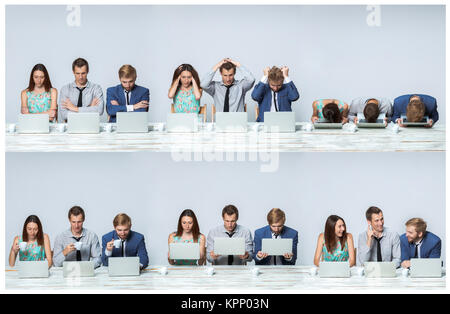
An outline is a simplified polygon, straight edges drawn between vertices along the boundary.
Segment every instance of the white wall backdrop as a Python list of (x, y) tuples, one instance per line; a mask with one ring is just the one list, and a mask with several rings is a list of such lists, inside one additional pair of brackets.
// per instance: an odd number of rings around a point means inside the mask
[(384, 210), (385, 226), (392, 228), (400, 234), (405, 230), (404, 223), (411, 217), (421, 217), (428, 222), (429, 230), (443, 238), (442, 256), (445, 260), (445, 153), (288, 153), (280, 155), (280, 166), (278, 171), (273, 173), (260, 173), (260, 163), (247, 161), (235, 162), (174, 162), (169, 153), (6, 153), (6, 258), (8, 257), (13, 238), (21, 232), (26, 216), (36, 213), (42, 220), (45, 232), (49, 234), (53, 246), (56, 235), (69, 228), (67, 212), (74, 204), (84, 208), (87, 216), (85, 227), (96, 232), (99, 237), (112, 230), (112, 220), (118, 212), (127, 212), (133, 220), (133, 229), (145, 235), (151, 265), (167, 264), (167, 236), (176, 229), (178, 218), (182, 210), (189, 208), (194, 210), (199, 220), (201, 232), (207, 235), (210, 229), (222, 223), (221, 210), (226, 204), (235, 204), (241, 212), (238, 223), (254, 230), (267, 224), (266, 215), (271, 208), (278, 207), (284, 210), (287, 216), (286, 225), (299, 230), (298, 265), (312, 265), (317, 236), (323, 231), (326, 218), (333, 213), (344, 218), (349, 232), (353, 234), (356, 242), (359, 233), (366, 230), (365, 211), (372, 204)]
[[(76, 57), (85, 57), (90, 64), (89, 79), (101, 85), (106, 95), (106, 88), (118, 84), (117, 71), (122, 64), (131, 64), (137, 68), (139, 84), (150, 88), (151, 105), (149, 115), (150, 121), (165, 121), (170, 103), (167, 94), (174, 70), (180, 63), (191, 63), (202, 77), (223, 57), (235, 58), (252, 71), (257, 81), (261, 78), (264, 66), (285, 65), (290, 66), (290, 75), (300, 92), (300, 98), (293, 106), (298, 121), (304, 121), (310, 118), (312, 100), (319, 98), (337, 98), (349, 102), (356, 97), (367, 95), (378, 95), (392, 98), (407, 93), (427, 93), (437, 98), (441, 121), (445, 123), (445, 5), (423, 6), (380, 6), (378, 26), (369, 26), (373, 12), (366, 6), (343, 5), (339, 6), (308, 6), (304, 5), (284, 6), (125, 6), (81, 6), (78, 16), (73, 9), (66, 6), (19, 6), (7, 5), (6, 13), (6, 122), (16, 121), (20, 108), (20, 91), (27, 87), (31, 68), (38, 63), (44, 63), (49, 71), (53, 85), (59, 89), (73, 79), (71, 64)], [(246, 99), (250, 112), (249, 119), (253, 119), (254, 102), (248, 93)], [(200, 102), (211, 104), (213, 99), (205, 93)]]

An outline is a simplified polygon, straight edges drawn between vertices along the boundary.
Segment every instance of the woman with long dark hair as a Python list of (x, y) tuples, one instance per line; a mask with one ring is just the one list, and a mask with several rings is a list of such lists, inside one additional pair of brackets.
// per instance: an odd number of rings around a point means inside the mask
[(334, 123), (340, 123), (344, 124), (348, 122), (349, 105), (340, 100), (334, 99), (320, 99), (314, 101), (312, 105), (313, 109), (313, 114), (311, 120), (313, 123), (321, 119), (325, 119), (327, 122)]
[(52, 264), (52, 256), (49, 237), (43, 231), (42, 225), (39, 218), (34, 215), (30, 215), (25, 221), (23, 228), (22, 235), (14, 238), (9, 257), (9, 263), (12, 268), (15, 264), (18, 253), (19, 255), (19, 261), (43, 261), (47, 258), (49, 269)]
[(172, 83), (168, 93), (168, 97), (173, 100), (174, 112), (179, 113), (199, 113), (200, 109), (200, 99), (202, 95), (202, 90), (200, 87), (200, 80), (197, 71), (189, 64), (182, 64), (174, 71)]
[(200, 233), (199, 225), (195, 213), (191, 210), (186, 208), (181, 214), (178, 221), (178, 227), (176, 232), (170, 234), (168, 239), (169, 247), (171, 243), (200, 243), (200, 258), (197, 264), (197, 260), (174, 260), (170, 259), (170, 253), (168, 256), (168, 260), (171, 265), (200, 265), (204, 265), (206, 261), (206, 239), (204, 235)]
[(340, 217), (335, 215), (328, 216), (325, 226), (325, 231), (319, 235), (314, 260), (315, 265), (319, 267), (320, 261), (332, 262), (336, 261), (340, 262), (345, 261), (349, 261), (350, 267), (354, 266), (356, 263), (353, 238), (352, 234), (346, 232), (346, 225), (344, 220)]
[(49, 121), (54, 121), (56, 116), (57, 106), (57, 90), (53, 88), (46, 67), (42, 64), (36, 64), (33, 68), (31, 72), (28, 87), (21, 92), (21, 114), (49, 114)]

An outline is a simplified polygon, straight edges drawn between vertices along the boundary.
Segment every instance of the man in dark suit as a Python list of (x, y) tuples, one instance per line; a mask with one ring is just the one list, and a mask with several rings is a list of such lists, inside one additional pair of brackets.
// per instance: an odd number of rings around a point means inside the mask
[(117, 112), (128, 112), (132, 111), (143, 112), (148, 112), (149, 102), (149, 89), (136, 85), (135, 83), (137, 76), (135, 68), (130, 65), (123, 65), (119, 70), (119, 77), (121, 84), (107, 89), (107, 100), (106, 107), (109, 117), (109, 122), (116, 122), (116, 116)]
[(131, 219), (128, 215), (121, 213), (116, 216), (113, 222), (114, 230), (106, 234), (102, 238), (102, 262), (104, 266), (108, 266), (108, 257), (127, 257), (138, 256), (140, 261), (141, 269), (147, 268), (149, 261), (148, 256), (143, 235), (137, 232), (131, 231)]
[(411, 264), (410, 261), (411, 258), (441, 258), (441, 238), (426, 230), (427, 226), (426, 222), (420, 218), (412, 218), (406, 222), (406, 233), (400, 237), (401, 249), (401, 266), (405, 268), (409, 268)]
[(434, 123), (438, 121), (439, 115), (437, 109), (437, 103), (435, 98), (431, 96), (427, 95), (419, 94), (410, 94), (406, 95), (400, 96), (394, 99), (393, 110), (393, 115), (391, 119), (394, 123), (397, 123), (401, 126), (403, 126), (401, 116), (406, 115), (408, 122), (418, 122), (422, 120), (424, 116), (428, 116), (430, 120), (427, 127), (431, 127)]
[(264, 112), (292, 111), (291, 103), (299, 98), (299, 94), (295, 85), (290, 79), (288, 75), (289, 70), (286, 66), (279, 68), (275, 67), (270, 68), (268, 67), (264, 69), (264, 75), (260, 82), (255, 87), (252, 93), (252, 99), (258, 102), (259, 112), (257, 122), (264, 122)]
[[(254, 240), (254, 259), (256, 265), (295, 265), (297, 257), (298, 233), (297, 231), (284, 225), (286, 220), (285, 214), (280, 208), (274, 208), (268, 213), (267, 217), (268, 225), (255, 231)], [(287, 252), (282, 256), (270, 256), (266, 253), (262, 251), (262, 238), (274, 239), (281, 238), (289, 238), (293, 239), (292, 249), (292, 253)]]

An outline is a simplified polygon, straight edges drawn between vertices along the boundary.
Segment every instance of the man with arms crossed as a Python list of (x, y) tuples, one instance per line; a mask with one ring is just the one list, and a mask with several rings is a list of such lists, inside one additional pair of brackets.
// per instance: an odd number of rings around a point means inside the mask
[(365, 262), (373, 261), (378, 262), (394, 262), (396, 269), (400, 266), (401, 251), (399, 235), (389, 229), (384, 227), (384, 221), (383, 212), (378, 207), (372, 206), (366, 212), (366, 219), (368, 224), (367, 231), (362, 233), (359, 235), (357, 256), (359, 264), (363, 266)]

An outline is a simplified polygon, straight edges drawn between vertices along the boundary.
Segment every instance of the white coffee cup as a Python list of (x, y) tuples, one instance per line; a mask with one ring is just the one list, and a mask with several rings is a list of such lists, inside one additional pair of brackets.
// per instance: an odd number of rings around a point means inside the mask
[(260, 269), (256, 267), (251, 270), (251, 271), (253, 275), (254, 276), (258, 276), (260, 273)]
[(409, 269), (405, 268), (403, 268), (402, 271), (402, 275), (403, 277), (407, 277), (409, 273)]
[(257, 123), (256, 123), (252, 125), (252, 131), (257, 132), (259, 132), (260, 125)]
[(121, 248), (122, 242), (120, 239), (116, 239), (118, 240), (114, 240), (114, 247), (118, 249)]
[(65, 131), (65, 124), (58, 124), (57, 127), (58, 132), (62, 133), (63, 132)]
[(215, 271), (213, 267), (210, 267), (206, 268), (205, 272), (210, 276), (212, 276), (215, 272)]
[(154, 130), (159, 131), (163, 131), (164, 129), (164, 123), (156, 123), (154, 127)]
[(16, 128), (16, 125), (14, 124), (9, 124), (8, 127), (8, 132), (10, 133), (14, 133)]
[(212, 131), (214, 127), (213, 123), (207, 123), (207, 128), (206, 126), (207, 131)]
[(310, 268), (309, 272), (311, 276), (315, 276), (317, 273), (317, 267), (313, 267), (311, 268)]
[(312, 123), (307, 123), (301, 128), (305, 131), (310, 132), (313, 130), (313, 126)]
[(362, 277), (364, 274), (364, 268), (363, 267), (359, 267), (358, 269), (357, 267), (357, 272), (358, 276)]
[(399, 133), (399, 126), (398, 124), (394, 124), (391, 129), (393, 133)]
[(159, 271), (161, 275), (166, 275), (168, 272), (168, 268), (166, 267), (161, 267)]
[(105, 131), (109, 133), (111, 133), (113, 128), (113, 125), (110, 123), (106, 123), (105, 127)]
[(79, 242), (75, 242), (74, 245), (76, 249), (77, 250), (81, 250), (83, 243), (84, 242), (77, 241)]
[(19, 245), (20, 251), (25, 251), (27, 246), (27, 242), (22, 242), (24, 241), (20, 242), (19, 241)]

